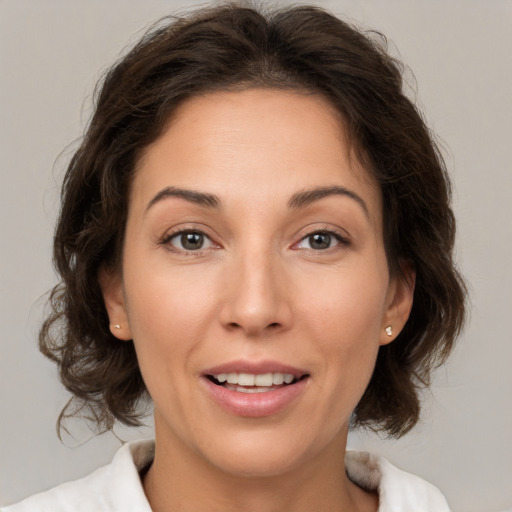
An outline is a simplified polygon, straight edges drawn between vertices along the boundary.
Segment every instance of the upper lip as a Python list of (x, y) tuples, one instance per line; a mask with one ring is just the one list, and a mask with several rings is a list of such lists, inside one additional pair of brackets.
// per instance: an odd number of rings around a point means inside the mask
[(268, 360), (258, 361), (238, 360), (228, 362), (209, 368), (203, 372), (203, 375), (217, 375), (225, 373), (245, 373), (258, 375), (259, 374), (275, 373), (292, 374), (297, 379), (298, 379), (308, 374), (308, 372), (293, 366), (275, 361)]

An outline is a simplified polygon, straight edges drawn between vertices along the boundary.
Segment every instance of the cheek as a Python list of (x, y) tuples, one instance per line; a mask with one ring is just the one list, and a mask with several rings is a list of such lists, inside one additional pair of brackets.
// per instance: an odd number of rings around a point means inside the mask
[(324, 333), (326, 338), (332, 339), (336, 337), (358, 344), (373, 340), (378, 342), (381, 323), (384, 314), (387, 289), (387, 272), (382, 272), (377, 264), (372, 267), (354, 268), (341, 268), (329, 274), (316, 278), (313, 274), (303, 283), (296, 295), (301, 297), (303, 315), (307, 316), (309, 325)]
[(341, 270), (333, 274), (330, 279), (317, 280), (315, 285), (311, 284), (308, 289), (314, 291), (307, 294), (296, 294), (304, 297), (301, 308), (303, 320), (301, 323), (302, 329), (309, 333), (309, 337), (314, 340), (315, 348), (321, 353), (324, 366), (323, 371), (331, 383), (334, 393), (340, 392), (340, 388), (353, 389), (356, 402), (358, 401), (358, 394), (362, 394), (371, 376), (379, 347), (382, 319), (384, 314), (387, 288), (386, 272), (382, 274), (378, 265), (358, 271), (352, 268), (350, 272)]
[(208, 284), (212, 280), (200, 269), (191, 265), (186, 265), (182, 268), (177, 268), (171, 264), (170, 259), (164, 250), (158, 248), (138, 253), (134, 251), (124, 262), (124, 281), (126, 302), (132, 328), (141, 333), (149, 333), (160, 328), (165, 329), (173, 328), (169, 333), (186, 326), (193, 327), (204, 312), (211, 295)]
[(146, 380), (151, 378), (147, 369), (159, 368), (166, 373), (186, 370), (187, 356), (199, 346), (206, 330), (206, 325), (211, 319), (215, 293), (207, 286), (211, 280), (199, 272), (171, 268), (165, 258), (133, 258), (125, 262), (125, 275), (124, 280), (126, 305), (130, 327), (141, 369)]

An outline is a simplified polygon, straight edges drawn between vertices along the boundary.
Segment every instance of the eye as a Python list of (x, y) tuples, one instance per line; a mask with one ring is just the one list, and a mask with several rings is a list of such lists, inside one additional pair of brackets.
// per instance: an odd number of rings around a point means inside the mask
[(199, 231), (190, 231), (182, 231), (174, 234), (166, 238), (164, 242), (181, 251), (197, 251), (207, 249), (213, 245), (211, 239), (203, 233)]
[(320, 250), (318, 251), (329, 249), (336, 246), (340, 244), (348, 244), (348, 242), (340, 236), (335, 233), (326, 231), (318, 231), (310, 234), (303, 238), (297, 245), (298, 248), (316, 250)]

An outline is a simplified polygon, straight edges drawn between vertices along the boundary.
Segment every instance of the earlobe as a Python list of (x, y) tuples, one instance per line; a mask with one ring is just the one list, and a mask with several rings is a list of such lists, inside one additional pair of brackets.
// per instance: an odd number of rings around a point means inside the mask
[(127, 341), (132, 339), (125, 303), (122, 286), (122, 280), (119, 273), (103, 267), (99, 273), (99, 281), (102, 292), (105, 305), (110, 323), (110, 330), (113, 335), (120, 340)]
[(402, 267), (402, 276), (393, 278), (389, 288), (388, 305), (383, 320), (381, 328), (380, 345), (385, 345), (391, 343), (399, 334), (405, 325), (409, 317), (412, 308), (415, 284), (415, 272), (411, 266), (404, 264)]

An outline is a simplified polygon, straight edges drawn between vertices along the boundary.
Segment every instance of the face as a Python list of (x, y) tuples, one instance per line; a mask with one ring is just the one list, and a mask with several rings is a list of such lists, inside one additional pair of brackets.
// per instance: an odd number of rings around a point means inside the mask
[(256, 89), (242, 92), (216, 93), (191, 99), (180, 107), (159, 139), (145, 150), (136, 171), (130, 198), (121, 275), (103, 279), (103, 291), (111, 322), (122, 326), (112, 331), (119, 339), (133, 340), (144, 379), (154, 403), (157, 444), (178, 457), (185, 452), (223, 471), (243, 475), (277, 475), (344, 450), (350, 416), (371, 377), (379, 346), (393, 340), (384, 329), (392, 324), (395, 337), (407, 319), (411, 303), (411, 290), (390, 278), (383, 243), (380, 189), (351, 154), (342, 123), (325, 99), (312, 95)]

